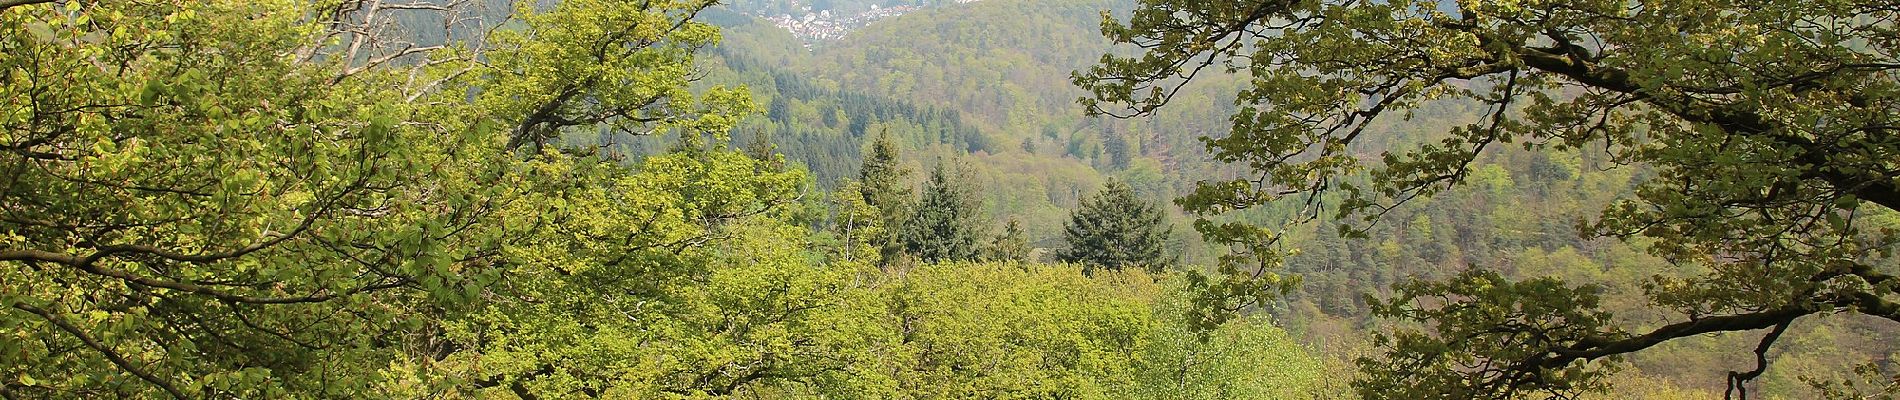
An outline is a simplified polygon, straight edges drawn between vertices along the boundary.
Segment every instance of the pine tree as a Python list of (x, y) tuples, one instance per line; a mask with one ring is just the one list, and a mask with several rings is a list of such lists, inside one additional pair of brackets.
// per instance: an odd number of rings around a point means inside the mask
[(977, 257), (976, 241), (978, 234), (973, 224), (975, 208), (968, 190), (946, 176), (945, 168), (941, 162), (933, 171), (917, 208), (903, 226), (899, 238), (904, 252), (925, 263), (970, 260)]
[(1173, 261), (1167, 254), (1166, 248), (1171, 230), (1160, 210), (1153, 204), (1138, 199), (1127, 184), (1111, 179), (1100, 193), (1083, 201), (1079, 209), (1072, 213), (1070, 222), (1065, 225), (1064, 238), (1070, 247), (1058, 252), (1057, 256), (1060, 261), (1082, 264), (1087, 272), (1098, 269), (1119, 270), (1126, 267), (1139, 267), (1158, 272)]

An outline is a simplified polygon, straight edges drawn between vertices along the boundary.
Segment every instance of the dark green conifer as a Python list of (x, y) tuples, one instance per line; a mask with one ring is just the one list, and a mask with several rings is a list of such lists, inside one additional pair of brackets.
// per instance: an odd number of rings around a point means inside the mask
[(1168, 236), (1172, 233), (1163, 214), (1155, 205), (1138, 199), (1126, 184), (1111, 179), (1101, 192), (1083, 201), (1079, 209), (1072, 213), (1070, 221), (1065, 226), (1064, 236), (1069, 248), (1058, 251), (1057, 257), (1060, 261), (1082, 264), (1088, 272), (1100, 269), (1117, 270), (1129, 267), (1143, 268), (1153, 272), (1158, 272), (1173, 262), (1167, 251)]
[(912, 203), (912, 192), (906, 181), (910, 171), (903, 167), (899, 158), (899, 150), (887, 131), (880, 131), (863, 158), (859, 178), (859, 192), (865, 203), (877, 209), (880, 221), (879, 226), (886, 227), (884, 237), (873, 239), (879, 246), (883, 262), (887, 264), (895, 259), (902, 247), (896, 238), (897, 228), (907, 219)]
[(924, 263), (969, 260), (975, 259), (977, 255), (976, 243), (978, 234), (973, 223), (976, 211), (969, 190), (947, 176), (943, 163), (939, 164), (933, 171), (918, 206), (899, 232), (899, 239), (905, 253)]

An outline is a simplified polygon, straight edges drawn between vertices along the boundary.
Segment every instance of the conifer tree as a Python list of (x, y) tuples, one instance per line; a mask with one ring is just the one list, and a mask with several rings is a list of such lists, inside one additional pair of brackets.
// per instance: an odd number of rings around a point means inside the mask
[(915, 211), (903, 226), (898, 238), (905, 253), (924, 263), (969, 260), (977, 257), (976, 239), (978, 235), (972, 222), (976, 211), (970, 193), (957, 182), (948, 177), (943, 164), (939, 163), (932, 173), (922, 198)]
[(1085, 270), (1091, 272), (1098, 269), (1118, 270), (1128, 267), (1144, 268), (1155, 273), (1172, 262), (1165, 249), (1171, 231), (1158, 207), (1136, 197), (1128, 185), (1112, 178), (1099, 193), (1083, 201), (1065, 226), (1064, 237), (1069, 247), (1058, 252), (1057, 256), (1060, 261), (1082, 264)]
[(888, 228), (897, 227), (904, 223), (912, 205), (912, 193), (906, 182), (910, 171), (900, 164), (899, 151), (887, 131), (880, 131), (865, 155), (860, 170), (858, 191), (865, 203), (876, 209), (879, 216), (878, 226), (886, 227), (883, 236), (871, 239), (880, 246), (880, 253), (885, 264), (893, 260), (901, 248), (895, 236), (897, 230)]
[(982, 258), (987, 261), (1029, 261), (1031, 250), (1030, 246), (1017, 220), (1011, 219), (1007, 224), (1001, 234), (995, 237), (982, 250)]

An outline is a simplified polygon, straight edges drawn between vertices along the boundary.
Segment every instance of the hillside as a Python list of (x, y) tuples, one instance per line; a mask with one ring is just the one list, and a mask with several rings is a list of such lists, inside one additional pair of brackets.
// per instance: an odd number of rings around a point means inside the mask
[(261, 0), (93, 1), (0, 0), (0, 399), (1154, 399), (1892, 399), (1900, 389), (1900, 124), (1900, 9), (1878, 2), (1639, 2), (1614, 0), (1354, 2), (1120, 0), (354, 1)]
[[(871, 98), (952, 112), (982, 136), (981, 145), (965, 136), (932, 134), (933, 129), (897, 128), (917, 172), (941, 159), (952, 158), (971, 173), (986, 200), (984, 211), (993, 227), (1012, 219), (1022, 221), (1031, 243), (1057, 248), (1066, 211), (1109, 176), (1131, 183), (1143, 197), (1165, 204), (1190, 192), (1198, 181), (1247, 173), (1231, 164), (1213, 162), (1199, 138), (1225, 136), (1241, 77), (1214, 74), (1195, 82), (1158, 114), (1136, 119), (1085, 117), (1074, 100), (1085, 93), (1069, 83), (1070, 73), (1093, 65), (1103, 53), (1119, 51), (1100, 39), (1100, 12), (1126, 13), (1129, 2), (1073, 0), (995, 0), (931, 8), (881, 21), (801, 53), (791, 38), (758, 23), (734, 26), (721, 53), (740, 75), (764, 73), (780, 79), (746, 81), (776, 110), (788, 102), (795, 118), (768, 117), (765, 132), (785, 126), (827, 126), (810, 121), (858, 120), (869, 114), (827, 104), (825, 98)], [(1416, 278), (1445, 278), (1468, 268), (1498, 269), (1523, 278), (1550, 276), (1609, 285), (1614, 298), (1638, 299), (1643, 289), (1620, 279), (1642, 275), (1685, 276), (1693, 273), (1644, 254), (1644, 246), (1577, 238), (1576, 222), (1596, 217), (1590, 212), (1628, 195), (1648, 172), (1640, 167), (1619, 167), (1600, 150), (1582, 149), (1554, 154), (1509, 148), (1488, 151), (1476, 161), (1473, 183), (1396, 209), (1370, 228), (1368, 239), (1340, 239), (1330, 223), (1299, 224), (1285, 245), (1301, 250), (1285, 266), (1305, 279), (1297, 293), (1270, 310), (1313, 345), (1349, 351), (1367, 329), (1377, 329), (1362, 295), (1382, 296), (1392, 284)], [(1376, 122), (1354, 150), (1365, 157), (1441, 139), (1448, 127), (1475, 121), (1484, 111), (1472, 103), (1441, 102), (1425, 105), (1405, 119), (1389, 118)], [(1731, 337), (1679, 344), (1635, 360), (1640, 371), (1689, 387), (1719, 391), (1707, 374), (1745, 359), (1696, 350), (1746, 340)], [(1900, 348), (1880, 343), (1861, 321), (1800, 333), (1825, 346), (1788, 350), (1801, 355), (1845, 351), (1876, 359)], [(1178, 245), (1188, 264), (1209, 264), (1221, 250), (1202, 243), (1179, 208), (1171, 207)], [(1289, 217), (1293, 203), (1215, 217), (1272, 223)], [(1805, 388), (1793, 368), (1767, 373), (1771, 393), (1792, 394)], [(1789, 362), (1844, 374), (1852, 363), (1789, 355)], [(1633, 321), (1644, 321), (1642, 302), (1611, 302)], [(785, 154), (808, 165), (829, 165), (826, 157), (795, 149)], [(772, 136), (784, 148), (809, 148), (812, 136), (784, 136)], [(863, 145), (862, 131), (846, 130), (852, 140), (823, 146)], [(831, 93), (785, 96), (810, 91), (812, 86)], [(755, 58), (769, 61), (730, 62)]]

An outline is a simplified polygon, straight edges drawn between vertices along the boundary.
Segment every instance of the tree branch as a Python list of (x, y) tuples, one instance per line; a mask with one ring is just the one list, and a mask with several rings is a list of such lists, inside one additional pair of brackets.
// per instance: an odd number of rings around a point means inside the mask
[(1754, 379), (1764, 372), (1768, 365), (1767, 354), (1772, 346), (1791, 324), (1792, 320), (1779, 323), (1771, 331), (1764, 335), (1754, 352), (1756, 359), (1756, 368), (1747, 372), (1739, 372), (1731, 371), (1728, 378), (1728, 390), (1725, 390), (1725, 399), (1729, 398), (1731, 392), (1738, 394), (1741, 399), (1746, 400), (1747, 396), (1747, 389), (1744, 384), (1750, 380)]
[(66, 265), (92, 274), (114, 278), (138, 285), (160, 288), (203, 295), (227, 302), (257, 304), (285, 304), (322, 302), (352, 294), (393, 288), (408, 284), (410, 280), (405, 278), (387, 282), (365, 285), (351, 290), (291, 297), (264, 297), (235, 294), (205, 286), (189, 283), (158, 279), (139, 275), (126, 271), (100, 267), (95, 262), (104, 255), (111, 255), (103, 249), (93, 255), (82, 258), (70, 255), (30, 249), (0, 252), (0, 261), (28, 261), (51, 262)]
[(1531, 360), (1530, 364), (1545, 367), (1560, 367), (1574, 361), (1595, 359), (1615, 355), (1639, 351), (1673, 339), (1709, 333), (1763, 329), (1786, 323), (1802, 316), (1813, 314), (1820, 311), (1817, 307), (1792, 306), (1763, 312), (1712, 317), (1676, 323), (1659, 328), (1647, 334), (1618, 341), (1582, 341), (1567, 348), (1553, 349), (1555, 356), (1539, 360)]
[(118, 353), (90, 336), (55, 313), (31, 305), (16, 303), (11, 307), (37, 315), (59, 328), (79, 339), (82, 343), (100, 353), (119, 368), (140, 378), (160, 388), (176, 399), (187, 399), (183, 392), (178, 389), (171, 383), (158, 377), (134, 364)]
[(1717, 107), (1692, 105), (1687, 99), (1659, 95), (1654, 88), (1645, 88), (1635, 82), (1627, 71), (1590, 64), (1587, 50), (1573, 45), (1567, 48), (1516, 47), (1513, 52), (1529, 67), (1563, 76), (1590, 86), (1638, 96), (1644, 103), (1652, 105), (1688, 122), (1712, 125), (1733, 133), (1759, 135), (1801, 149), (1796, 161), (1808, 164), (1804, 175), (1821, 179), (1841, 191), (1854, 194), (1858, 198), (1895, 210), (1900, 210), (1900, 188), (1885, 177), (1853, 176), (1829, 167), (1832, 152), (1810, 139), (1778, 131), (1779, 127), (1760, 114)]

